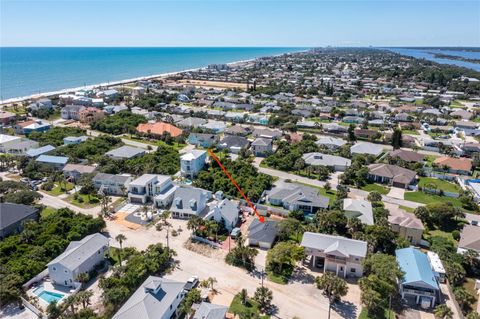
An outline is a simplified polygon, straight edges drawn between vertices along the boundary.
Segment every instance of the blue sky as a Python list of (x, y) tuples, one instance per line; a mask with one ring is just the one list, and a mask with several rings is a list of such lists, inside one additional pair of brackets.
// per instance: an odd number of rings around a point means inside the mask
[(232, 1), (228, 0), (218, 1), (153, 1), (110, 0), (98, 1), (90, 0), (78, 1), (68, 0), (48, 1), (0, 0), (0, 46), (292, 46), (301, 47), (326, 46), (480, 46), (480, 1), (415, 0), (351, 1), (338, 0), (334, 1), (272, 1)]

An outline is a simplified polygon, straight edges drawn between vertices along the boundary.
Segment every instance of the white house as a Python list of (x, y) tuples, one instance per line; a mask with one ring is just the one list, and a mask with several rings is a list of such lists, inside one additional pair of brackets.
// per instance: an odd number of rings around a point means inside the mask
[(223, 199), (223, 200), (211, 206), (209, 211), (205, 217), (207, 219), (213, 218), (215, 221), (224, 223), (226, 229), (230, 231), (237, 225), (239, 216), (239, 211), (238, 206), (231, 201), (227, 199)]
[(6, 135), (4, 134), (0, 134), (0, 153), (3, 153), (15, 155), (26, 155), (27, 151), (31, 149), (37, 148), (39, 147), (39, 143), (30, 139), (17, 136)]
[(145, 174), (130, 182), (128, 189), (128, 198), (130, 203), (144, 204), (148, 202), (152, 202), (155, 203), (156, 207), (166, 207), (171, 203), (174, 194), (177, 187), (172, 182), (171, 177), (166, 175)]
[(202, 170), (205, 165), (206, 161), (206, 155), (207, 157), (206, 151), (195, 149), (183, 155), (180, 158), (181, 174), (188, 177), (192, 178), (198, 174)]
[(105, 257), (109, 250), (109, 239), (99, 233), (95, 233), (86, 237), (79, 241), (72, 241), (68, 246), (64, 252), (49, 263), (47, 264), (49, 276), (53, 284), (64, 286), (73, 287), (77, 286), (77, 276), (81, 273), (87, 273), (92, 270), (95, 266), (104, 261)]
[(311, 256), (310, 262), (312, 266), (322, 268), (324, 272), (327, 271), (335, 273), (337, 276), (348, 277), (361, 277), (363, 274), (363, 268), (362, 263), (366, 256), (367, 252), (367, 242), (343, 237), (317, 233), (305, 232), (302, 239), (301, 246), (305, 248), (305, 254)]
[(357, 218), (363, 223), (369, 225), (373, 225), (374, 223), (373, 212), (371, 203), (368, 201), (360, 199), (355, 199), (347, 198), (343, 200), (343, 208), (346, 218)]

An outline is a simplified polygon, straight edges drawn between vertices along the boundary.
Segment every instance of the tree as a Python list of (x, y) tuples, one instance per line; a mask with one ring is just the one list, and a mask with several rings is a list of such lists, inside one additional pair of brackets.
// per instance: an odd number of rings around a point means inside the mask
[(79, 302), (82, 304), (84, 310), (85, 308), (86, 310), (87, 305), (90, 305), (90, 299), (93, 295), (93, 292), (90, 290), (85, 290), (77, 293), (77, 297)]
[(80, 282), (83, 288), (85, 284), (89, 281), (89, 274), (86, 272), (80, 272), (82, 273), (78, 273), (76, 277), (76, 281)]
[(192, 215), (189, 219), (187, 223), (187, 229), (192, 230), (192, 233), (195, 233), (200, 225), (202, 225), (203, 221), (202, 218), (196, 215)]
[(245, 305), (248, 299), (248, 294), (246, 289), (242, 289), (240, 293), (240, 298), (242, 305)]
[(127, 239), (125, 235), (121, 234), (118, 234), (115, 238), (115, 240), (119, 243), (120, 247), (119, 252), (119, 261), (121, 267), (122, 265), (122, 260), (123, 246), (123, 242)]
[(348, 287), (344, 279), (341, 278), (330, 272), (326, 272), (320, 277), (316, 277), (315, 282), (318, 289), (322, 290), (324, 295), (328, 298), (329, 302), (328, 318), (330, 318), (331, 304), (338, 300), (341, 297), (346, 295), (348, 291)]
[(393, 147), (393, 149), (398, 149), (402, 147), (402, 130), (399, 128), (395, 128), (392, 135), (392, 139), (391, 143)]
[(266, 287), (258, 287), (255, 292), (254, 295), (253, 299), (258, 302), (260, 310), (264, 313), (268, 313), (270, 310), (272, 305), (271, 304), (273, 297), (272, 291)]
[(293, 271), (295, 263), (303, 258), (304, 254), (303, 248), (292, 242), (278, 242), (272, 249), (268, 250), (266, 260), (266, 269), (277, 275), (284, 277), (290, 276)]
[(201, 294), (199, 290), (195, 288), (192, 288), (187, 294), (181, 304), (180, 308), (183, 313), (187, 314), (191, 313), (192, 309), (192, 305), (195, 303), (199, 303), (201, 300)]
[(367, 198), (368, 200), (369, 201), (373, 203), (374, 202), (381, 202), (382, 200), (382, 195), (379, 193), (375, 191), (373, 191), (369, 193)]
[(423, 222), (427, 224), (429, 223), (429, 219), (430, 215), (428, 209), (424, 206), (420, 206), (416, 208), (415, 208), (414, 212), (415, 216), (421, 220)]
[(214, 286), (215, 283), (217, 283), (217, 279), (214, 277), (209, 277), (206, 279), (201, 281), (200, 285), (205, 288), (210, 288), (210, 290), (214, 292), (215, 291)]
[(463, 311), (464, 311), (466, 306), (474, 303), (476, 299), (475, 297), (462, 287), (458, 287), (454, 289), (454, 295), (456, 300), (460, 306), (462, 310)]
[(328, 182), (326, 182), (324, 186), (324, 190), (325, 189), (327, 193), (331, 190), (331, 184)]
[(302, 224), (301, 223), (298, 219), (292, 218), (289, 217), (284, 219), (279, 222), (278, 227), (278, 235), (281, 240), (288, 240), (292, 234), (293, 235), (294, 235), (296, 241), (298, 242), (299, 240), (299, 236), (301, 232), (302, 228)]
[(228, 264), (244, 268), (250, 271), (250, 270), (254, 269), (254, 259), (258, 252), (257, 250), (251, 247), (245, 246), (243, 237), (240, 235), (237, 239), (237, 244), (227, 255), (225, 260)]
[(357, 141), (356, 140), (355, 131), (355, 126), (354, 124), (350, 124), (348, 128), (348, 141), (353, 142)]
[(453, 318), (453, 311), (445, 304), (441, 304), (437, 306), (436, 306), (434, 310), (434, 314), (435, 318), (442, 319), (449, 319)]
[(56, 300), (55, 300), (48, 304), (46, 311), (49, 319), (54, 319), (59, 318), (62, 312), (59, 306), (58, 305)]

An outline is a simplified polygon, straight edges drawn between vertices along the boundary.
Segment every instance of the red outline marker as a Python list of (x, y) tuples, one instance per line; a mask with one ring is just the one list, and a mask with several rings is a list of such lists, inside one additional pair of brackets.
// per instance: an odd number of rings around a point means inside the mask
[(242, 190), (231, 176), (226, 169), (221, 163), (220, 161), (209, 147), (208, 151), (210, 155), (219, 165), (222, 169), (223, 171), (230, 180), (234, 185), (250, 207), (254, 212), (258, 218), (260, 222), (264, 222), (265, 221), (264, 217), (260, 215), (254, 206), (246, 196)]

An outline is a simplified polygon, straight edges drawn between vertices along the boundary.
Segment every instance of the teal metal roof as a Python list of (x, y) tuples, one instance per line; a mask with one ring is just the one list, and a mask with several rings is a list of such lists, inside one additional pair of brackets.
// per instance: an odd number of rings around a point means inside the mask
[(405, 274), (402, 283), (405, 284), (412, 284), (418, 282), (422, 282), (430, 286), (434, 289), (439, 289), (438, 284), (436, 280), (433, 272), (429, 263), (427, 255), (416, 249), (412, 247), (408, 247), (410, 248), (399, 249), (395, 252), (397, 261), (401, 269)]

